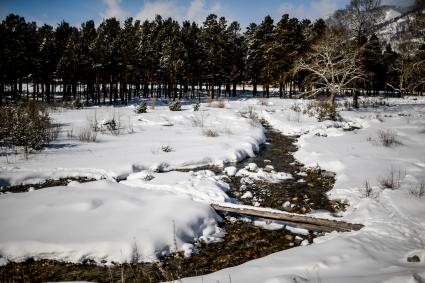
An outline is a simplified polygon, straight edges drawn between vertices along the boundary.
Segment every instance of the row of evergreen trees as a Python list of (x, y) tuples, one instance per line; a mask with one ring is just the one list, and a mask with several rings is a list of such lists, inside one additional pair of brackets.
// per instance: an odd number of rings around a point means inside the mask
[[(252, 23), (243, 34), (238, 22), (227, 23), (226, 19), (212, 14), (200, 25), (186, 21), (180, 24), (170, 18), (164, 19), (158, 16), (152, 21), (139, 22), (129, 18), (122, 24), (115, 18), (106, 19), (97, 28), (92, 20), (83, 23), (79, 29), (63, 21), (55, 28), (49, 25), (38, 26), (17, 15), (11, 14), (2, 21), (0, 28), (0, 104), (7, 99), (18, 100), (25, 94), (47, 102), (52, 102), (59, 93), (65, 102), (82, 95), (88, 103), (125, 103), (135, 96), (179, 98), (186, 96), (194, 97), (201, 92), (207, 91), (211, 96), (236, 95), (237, 84), (248, 83), (253, 84), (253, 96), (257, 95), (257, 85), (263, 85), (263, 95), (268, 96), (270, 86), (279, 86), (281, 96), (291, 95), (295, 90), (303, 90), (305, 74), (292, 72), (296, 60), (309, 51), (310, 46), (326, 32), (326, 23), (321, 19), (314, 22), (292, 18), (285, 14), (276, 24), (269, 15), (259, 25)], [(398, 79), (399, 74), (393, 66), (400, 56), (388, 47), (385, 52), (377, 36), (364, 37), (363, 67), (373, 78), (361, 87), (376, 91), (385, 89), (386, 82)]]

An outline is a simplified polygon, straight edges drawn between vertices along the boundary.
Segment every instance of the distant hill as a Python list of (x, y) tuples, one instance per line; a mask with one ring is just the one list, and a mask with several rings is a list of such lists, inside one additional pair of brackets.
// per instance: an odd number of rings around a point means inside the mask
[(405, 7), (385, 5), (379, 9), (382, 9), (384, 14), (384, 18), (382, 22), (377, 25), (375, 32), (381, 40), (385, 41), (391, 44), (393, 48), (397, 49), (398, 45), (403, 41), (409, 40), (419, 40), (418, 36), (418, 32), (413, 28), (411, 24), (414, 18), (415, 14), (421, 12), (425, 12), (423, 7), (416, 5)]

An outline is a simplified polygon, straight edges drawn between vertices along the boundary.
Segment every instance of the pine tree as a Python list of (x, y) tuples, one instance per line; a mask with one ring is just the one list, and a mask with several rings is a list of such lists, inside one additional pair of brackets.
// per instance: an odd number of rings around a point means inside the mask
[(87, 85), (86, 94), (86, 104), (90, 103), (88, 102), (90, 97), (93, 103), (100, 102), (100, 94), (98, 90), (96, 71), (95, 64), (94, 43), (97, 36), (95, 25), (93, 20), (90, 20), (82, 24), (80, 32), (80, 41), (81, 59), (80, 66), (81, 78), (82, 82)]
[(262, 59), (260, 45), (261, 47), (261, 41), (258, 35), (257, 37), (258, 31), (258, 27), (255, 23), (251, 23), (248, 27), (245, 36), (247, 39), (247, 45), (248, 49), (247, 53), (246, 64), (247, 77), (253, 86), (253, 96), (255, 97), (257, 94), (257, 86), (260, 82), (260, 75), (262, 67), (263, 60)]
[(243, 79), (244, 73), (245, 64), (246, 50), (245, 40), (240, 31), (240, 26), (238, 22), (234, 21), (228, 27), (226, 31), (225, 59), (226, 83), (226, 91), (230, 96), (230, 84), (232, 84), (232, 96), (236, 97), (236, 89), (237, 83)]
[[(109, 103), (111, 104), (116, 102), (118, 85), (117, 78), (119, 71), (119, 64), (121, 61), (121, 55), (118, 46), (119, 42), (118, 40), (121, 28), (119, 21), (114, 18), (110, 18), (103, 21), (98, 28), (98, 35), (94, 43), (96, 64), (102, 73), (102, 83), (109, 83)], [(104, 93), (104, 102), (105, 100), (106, 92), (105, 85), (102, 86)]]
[(261, 66), (261, 81), (263, 85), (263, 95), (269, 97), (269, 87), (273, 82), (274, 75), (273, 68), (274, 63), (273, 48), (274, 40), (273, 36), (274, 28), (273, 20), (270, 16), (266, 16), (262, 22), (258, 27), (256, 34), (260, 41), (260, 52), (262, 61)]
[[(380, 41), (376, 35), (372, 35), (367, 42), (362, 48), (360, 56), (361, 56), (361, 61), (362, 67), (364, 72), (368, 78), (368, 86), (377, 93), (380, 89), (381, 90), (385, 88), (386, 72), (386, 68), (384, 64), (382, 48)], [(357, 108), (356, 105), (353, 106)]]
[(54, 31), (52, 26), (48, 25), (44, 25), (38, 29), (37, 33), (38, 37), (38, 53), (36, 59), (36, 64), (35, 81), (42, 83), (42, 94), (44, 99), (44, 91), (46, 95), (46, 101), (48, 102), (52, 101), (51, 90), (51, 84), (54, 78), (54, 74), (56, 70), (55, 54), (55, 50)]
[(206, 78), (209, 83), (212, 99), (215, 95), (214, 89), (214, 85), (217, 85), (219, 88), (219, 95), (224, 76), (223, 68), (222, 68), (225, 58), (225, 52), (224, 48), (225, 44), (225, 36), (226, 22), (224, 18), (217, 19), (217, 16), (211, 13), (206, 19), (203, 24), (203, 29), (202, 38), (205, 45), (206, 50), (207, 68)]

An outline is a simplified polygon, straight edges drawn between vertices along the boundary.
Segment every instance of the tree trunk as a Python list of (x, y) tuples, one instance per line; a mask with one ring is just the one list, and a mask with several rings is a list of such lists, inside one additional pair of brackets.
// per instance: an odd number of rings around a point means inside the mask
[(282, 98), (283, 96), (283, 84), (281, 81), (279, 84), (279, 97)]
[(287, 222), (297, 224), (301, 226), (308, 227), (308, 229), (313, 228), (313, 230), (318, 230), (328, 232), (335, 231), (348, 232), (354, 230), (359, 230), (365, 226), (361, 224), (354, 224), (341, 221), (338, 221), (315, 217), (312, 217), (298, 214), (290, 213), (285, 212), (277, 210), (269, 210), (263, 209), (256, 207), (244, 205), (227, 205), (224, 203), (222, 204), (211, 204), (212, 208), (218, 211), (235, 213), (265, 218)]
[(225, 97), (226, 95), (230, 97), (231, 93), (230, 87), (230, 83), (228, 81), (226, 84)]
[(359, 92), (358, 90), (354, 90), (353, 93), (353, 108), (358, 109), (359, 107), (358, 100)]

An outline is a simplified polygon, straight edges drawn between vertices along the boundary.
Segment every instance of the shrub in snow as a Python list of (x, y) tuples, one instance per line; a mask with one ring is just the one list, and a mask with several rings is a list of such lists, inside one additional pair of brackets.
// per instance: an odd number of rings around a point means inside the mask
[(141, 102), (137, 107), (136, 109), (136, 113), (140, 114), (142, 113), (146, 113), (147, 111), (147, 103), (145, 102)]
[(386, 131), (380, 130), (378, 132), (378, 137), (381, 144), (386, 147), (389, 147), (402, 144), (398, 139), (397, 135), (393, 132), (389, 130)]
[(173, 148), (171, 146), (167, 145), (163, 145), (162, 147), (161, 145), (161, 150), (164, 152), (172, 152), (173, 150)]
[(112, 119), (104, 121), (103, 123), (103, 127), (105, 127), (111, 134), (115, 135), (119, 135), (120, 133), (120, 122), (118, 121), (113, 117)]
[(95, 132), (92, 128), (88, 127), (88, 128), (81, 129), (79, 133), (78, 134), (78, 139), (82, 142), (96, 142), (97, 140), (97, 132)]
[(193, 105), (193, 110), (195, 111), (199, 111), (200, 109), (200, 103), (197, 103)]
[(169, 109), (172, 111), (181, 111), (181, 103), (178, 101), (176, 101), (174, 102), (169, 105)]
[(250, 119), (252, 122), (252, 124), (258, 124), (260, 123), (260, 119), (258, 114), (254, 106), (249, 106), (247, 110), (240, 113), (242, 117)]
[(364, 189), (363, 193), (363, 197), (368, 198), (374, 197), (375, 196), (373, 192), (373, 190), (368, 181), (365, 181)]
[(296, 103), (295, 103), (289, 108), (295, 112), (301, 112), (301, 107)]
[(384, 189), (392, 189), (392, 190), (401, 188), (400, 187), (402, 178), (402, 174), (400, 170), (396, 173), (393, 168), (390, 171), (389, 175), (380, 179), (379, 182), (383, 190)]
[(203, 134), (208, 137), (218, 137), (219, 135), (217, 131), (213, 129), (207, 129), (203, 131)]
[(72, 108), (77, 109), (78, 109), (82, 108), (82, 104), (80, 99), (81, 98), (77, 97), (76, 98), (72, 103)]
[(425, 183), (420, 183), (422, 184), (418, 185), (414, 188), (410, 189), (409, 193), (414, 196), (418, 198), (421, 198), (425, 196)]
[(317, 113), (317, 119), (320, 121), (330, 120), (334, 121), (337, 120), (338, 116), (335, 105), (326, 101), (318, 101), (316, 105), (315, 109)]
[(150, 181), (154, 179), (155, 177), (153, 175), (149, 174), (147, 175), (142, 179), (145, 181)]
[(60, 129), (58, 125), (53, 128), (48, 114), (43, 110), (34, 102), (21, 103), (18, 107), (0, 107), (0, 144), (1, 144), (7, 147), (14, 146), (20, 146), (24, 148), (25, 156), (27, 157), (30, 150), (40, 150), (58, 136)]

